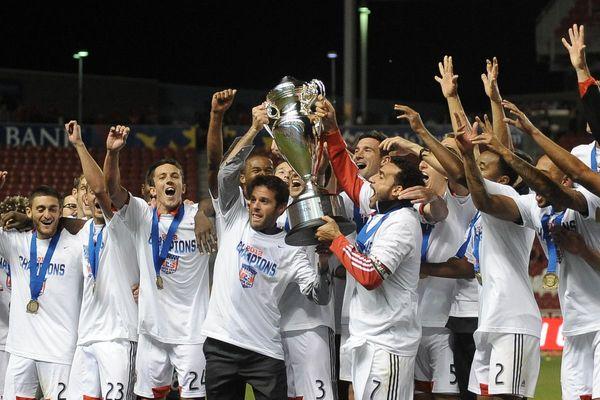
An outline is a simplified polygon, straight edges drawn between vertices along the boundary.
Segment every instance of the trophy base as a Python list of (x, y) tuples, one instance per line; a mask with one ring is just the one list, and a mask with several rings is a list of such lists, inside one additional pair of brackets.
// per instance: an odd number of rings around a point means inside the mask
[(331, 194), (315, 194), (315, 195), (297, 200), (290, 204), (287, 209), (290, 226), (290, 230), (285, 237), (285, 241), (288, 245), (297, 246), (303, 246), (316, 245), (320, 243), (315, 236), (316, 230), (326, 222), (321, 219), (325, 215), (332, 217), (338, 224), (341, 232), (346, 236), (356, 230), (356, 224), (349, 220), (346, 214), (342, 199), (339, 195)]

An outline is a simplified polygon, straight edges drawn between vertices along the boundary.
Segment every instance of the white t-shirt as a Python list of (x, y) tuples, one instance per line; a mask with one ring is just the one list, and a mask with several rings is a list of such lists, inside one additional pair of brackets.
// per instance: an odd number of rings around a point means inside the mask
[[(426, 224), (431, 231), (426, 252), (426, 261), (434, 263), (446, 261), (455, 255), (463, 242), (463, 237), (476, 210), (470, 196), (461, 197), (452, 195), (448, 187), (443, 197), (447, 205), (448, 215), (446, 219), (433, 225)], [(421, 319), (422, 327), (445, 327), (455, 295), (457, 280), (453, 279), (436, 277), (428, 277), (419, 280), (418, 290), (419, 298), (419, 312)], [(422, 220), (422, 224), (427, 222)]]
[[(6, 351), (21, 357), (60, 364), (70, 364), (76, 347), (78, 321), (81, 303), (83, 278), (81, 271), (82, 247), (79, 238), (63, 229), (50, 263), (39, 298), (39, 309), (36, 314), (26, 313), (26, 307), (31, 299), (29, 265), (32, 232), (5, 231), (0, 228), (0, 254), (6, 255), (11, 268), (11, 298), (9, 331), (6, 346)], [(37, 239), (37, 248), (38, 266), (40, 266), (45, 255), (50, 241)]]
[(600, 172), (600, 146), (597, 145), (595, 141), (591, 142), (593, 143), (579, 145), (575, 147), (571, 150), (571, 154), (575, 155), (579, 159), (583, 162), (589, 167), (591, 168), (592, 158), (592, 149), (595, 148), (596, 152), (596, 159), (598, 163), (597, 171), (595, 172)]
[(10, 267), (7, 260), (0, 256), (0, 351), (4, 351), (8, 334), (9, 320), (9, 311), (11, 291)]
[[(541, 317), (538, 306), (534, 298), (530, 278), (528, 272), (530, 253), (535, 235), (535, 231), (512, 222), (499, 219), (481, 212), (481, 216), (475, 226), (475, 230), (481, 237), (479, 245), (479, 264), (483, 283), (480, 293), (480, 306), (478, 331), (483, 332), (518, 333), (540, 337), (541, 329)], [(487, 193), (507, 196), (515, 199), (520, 196), (512, 187), (485, 180)], [(473, 234), (465, 255), (470, 262), (475, 264), (474, 248), (475, 236)]]
[[(370, 257), (374, 258), (387, 267), (391, 274), (380, 286), (373, 290), (368, 290), (357, 283), (350, 305), (350, 337), (345, 345), (351, 348), (360, 346), (367, 341), (391, 353), (403, 356), (411, 356), (416, 354), (421, 335), (421, 328), (418, 316), (418, 300), (417, 289), (420, 267), (420, 252), (422, 241), (421, 229), (417, 212), (409, 206), (392, 212), (365, 244), (367, 249), (366, 254)], [(385, 214), (376, 214), (366, 223), (372, 228)]]
[[(156, 273), (154, 267), (151, 238), (151, 230), (153, 209), (142, 199), (130, 195), (130, 201), (112, 218), (121, 217), (129, 230), (134, 236), (140, 273), (139, 308), (139, 333), (149, 335), (161, 342), (175, 344), (203, 344), (204, 338), (200, 330), (205, 317), (209, 298), (209, 255), (203, 255), (198, 252), (194, 228), (195, 224), (194, 219), (199, 205), (184, 205), (184, 216), (174, 236), (172, 244), (160, 273), (165, 287), (159, 291), (156, 284)], [(165, 238), (168, 230), (174, 218), (172, 214), (160, 215), (159, 221), (160, 245)]]
[[(563, 335), (568, 336), (579, 335), (600, 330), (600, 297), (597, 292), (600, 287), (600, 272), (596, 271), (582, 258), (566, 251), (559, 251), (559, 263), (558, 267), (559, 281), (558, 293), (563, 315)], [(569, 209), (565, 211), (561, 224), (564, 228), (581, 233), (588, 247), (600, 252), (600, 199), (581, 186), (576, 189), (583, 194), (587, 201), (589, 213), (587, 217), (576, 211)], [(551, 206), (542, 209), (537, 206), (534, 194), (520, 197), (517, 202), (524, 224), (537, 231), (544, 251), (548, 255), (547, 242), (543, 239), (542, 220), (543, 216), (551, 213)]]
[(316, 279), (316, 266), (311, 265), (305, 250), (301, 247), (293, 247), (285, 244), (285, 230), (271, 236), (251, 229), (247, 208), (240, 201), (234, 201), (230, 208), (222, 216), (222, 225), (219, 249), (215, 263), (212, 292), (208, 312), (201, 332), (206, 336), (277, 359), (284, 359), (280, 330), (281, 314), (278, 305), (284, 292), (290, 283), (295, 282), (304, 295), (310, 294)]
[(78, 340), (77, 345), (84, 345), (94, 342), (121, 339), (137, 341), (138, 310), (132, 294), (131, 286), (139, 282), (139, 270), (133, 237), (120, 217), (107, 220), (106, 226), (94, 224), (94, 241), (102, 229), (102, 243), (95, 285), (89, 261), (89, 252), (88, 247), (89, 235), (93, 220), (88, 220), (78, 235), (83, 246), (82, 271), (84, 280), (82, 305), (79, 319)]

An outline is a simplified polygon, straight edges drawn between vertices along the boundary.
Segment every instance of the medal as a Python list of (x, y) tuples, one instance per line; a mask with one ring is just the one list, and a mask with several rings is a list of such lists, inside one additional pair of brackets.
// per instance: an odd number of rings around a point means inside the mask
[(46, 274), (54, 252), (57, 246), (60, 236), (61, 231), (59, 230), (54, 235), (50, 241), (48, 248), (41, 264), (38, 263), (37, 250), (37, 232), (33, 232), (31, 239), (30, 246), (29, 273), (29, 286), (31, 299), (27, 305), (26, 311), (33, 314), (37, 313), (39, 306), (38, 298), (41, 293), (46, 278)]
[(30, 300), (27, 305), (26, 308), (27, 313), (36, 314), (39, 308), (39, 302), (36, 300)]
[(476, 272), (475, 274), (475, 278), (476, 278), (478, 283), (480, 284), (478, 285), (482, 285), (482, 277), (480, 272)]
[(558, 285), (559, 281), (559, 280), (558, 276), (554, 273), (550, 272), (551, 273), (546, 273), (543, 278), (543, 287), (546, 289), (556, 289)]
[(156, 276), (156, 285), (159, 290), (164, 289), (164, 283), (160, 273), (162, 265), (166, 259), (174, 238), (176, 232), (180, 223), (183, 218), (185, 209), (184, 204), (180, 205), (176, 214), (168, 229), (165, 239), (162, 242), (162, 247), (159, 241), (159, 216), (156, 208), (154, 208), (151, 229), (151, 245), (153, 256), (153, 260)]

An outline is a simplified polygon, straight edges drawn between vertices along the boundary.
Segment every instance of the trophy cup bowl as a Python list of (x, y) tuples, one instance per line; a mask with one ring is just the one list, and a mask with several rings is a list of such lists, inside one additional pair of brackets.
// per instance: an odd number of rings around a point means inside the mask
[(313, 106), (318, 96), (325, 94), (324, 84), (316, 79), (306, 83), (291, 77), (284, 77), (276, 87), (268, 93), (266, 103), (269, 122), (268, 130), (284, 158), (304, 182), (305, 187), (301, 194), (287, 207), (288, 218), (290, 229), (285, 238), (287, 244), (295, 246), (315, 245), (319, 243), (315, 236), (316, 230), (325, 223), (321, 218), (326, 215), (332, 217), (338, 224), (342, 233), (346, 235), (357, 229), (354, 223), (348, 219), (342, 198), (336, 194), (329, 193), (318, 185), (318, 174), (324, 162), (324, 142), (323, 131), (320, 119), (313, 115)]

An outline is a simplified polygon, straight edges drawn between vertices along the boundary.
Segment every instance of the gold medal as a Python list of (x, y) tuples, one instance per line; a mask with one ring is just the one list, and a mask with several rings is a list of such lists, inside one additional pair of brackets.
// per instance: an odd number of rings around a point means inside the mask
[(164, 288), (164, 284), (163, 280), (161, 276), (157, 276), (156, 281), (156, 285), (159, 290), (162, 290)]
[(33, 299), (29, 301), (26, 307), (26, 311), (29, 313), (33, 314), (37, 313), (37, 312), (39, 308), (39, 303), (37, 300), (33, 300)]
[(552, 273), (546, 273), (543, 278), (543, 287), (546, 289), (555, 289), (558, 285), (559, 280), (558, 276), (554, 273), (550, 272)]
[(478, 283), (480, 284), (478, 285), (482, 285), (482, 277), (480, 272), (476, 272), (475, 274), (475, 278), (476, 278)]

